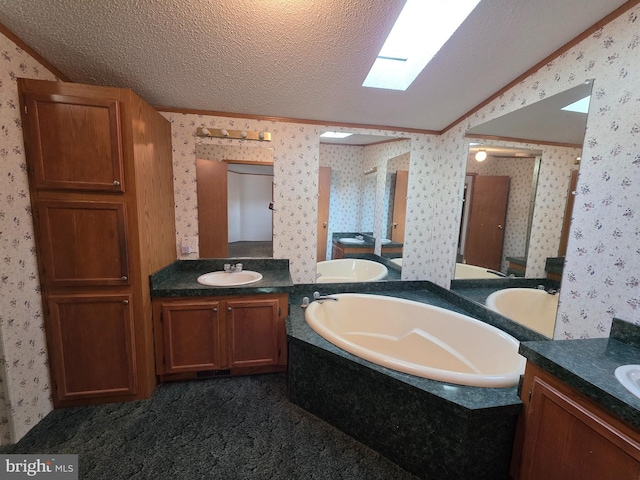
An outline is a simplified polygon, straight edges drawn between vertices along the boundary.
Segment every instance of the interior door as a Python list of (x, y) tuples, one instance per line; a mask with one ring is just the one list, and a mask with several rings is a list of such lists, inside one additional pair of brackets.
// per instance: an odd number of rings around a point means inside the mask
[(331, 167), (319, 167), (319, 174), (318, 199), (317, 245), (317, 261), (325, 261), (326, 257), (328, 237), (328, 230), (330, 195), (331, 171)]
[(209, 160), (196, 159), (198, 219), (199, 245), (199, 257), (204, 258), (228, 258), (228, 239), (227, 182), (227, 163)]
[(469, 264), (480, 266), (499, 271), (501, 259), (510, 182), (510, 176), (484, 176), (478, 175), (474, 176), (464, 256), (464, 260)]
[(391, 240), (400, 243), (404, 243), (406, 208), (406, 204), (408, 185), (408, 171), (398, 170), (396, 173), (396, 181), (394, 197), (394, 202), (392, 226), (392, 235)]

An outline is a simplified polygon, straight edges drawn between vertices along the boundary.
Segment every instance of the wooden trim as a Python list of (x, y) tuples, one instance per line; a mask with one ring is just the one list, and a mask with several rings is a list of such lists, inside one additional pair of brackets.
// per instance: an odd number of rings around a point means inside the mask
[(24, 51), (45, 67), (59, 79), (66, 82), (72, 82), (72, 80), (27, 44), (4, 25), (0, 23), (0, 33), (16, 44), (16, 46)]
[(239, 160), (223, 159), (222, 161), (228, 164), (238, 164), (255, 165), (274, 166), (274, 162), (273, 161), (269, 162), (253, 161), (249, 160)]
[(547, 141), (520, 138), (499, 136), (478, 134), (465, 134), (465, 138), (482, 139), (494, 141), (500, 141), (520, 143), (524, 143), (540, 145), (545, 145), (554, 146), (575, 148), (582, 149), (583, 145), (579, 144), (568, 143)]
[(616, 19), (624, 13), (635, 6), (640, 3), (640, 0), (630, 0), (600, 20), (538, 63), (529, 69), (505, 86), (489, 97), (472, 109), (454, 121), (437, 134), (443, 134), (454, 127), (459, 123), (473, 114), (537, 71), (566, 52), (586, 38)]
[(424, 134), (438, 135), (440, 132), (434, 130), (430, 130), (402, 127), (350, 123), (336, 122), (321, 120), (302, 119), (285, 117), (276, 117), (251, 114), (245, 114), (184, 108), (160, 106), (156, 105), (154, 106), (159, 112), (186, 114), (191, 114), (239, 118), (263, 121), (278, 122), (295, 123), (336, 127), (367, 129), (393, 131)]
[(320, 139), (320, 144), (325, 145), (337, 145), (343, 147), (366, 147), (375, 146), (383, 144), (402, 141), (411, 140), (411, 137), (396, 137), (398, 138), (393, 138), (376, 142), (365, 144), (344, 144), (329, 142), (324, 142)]

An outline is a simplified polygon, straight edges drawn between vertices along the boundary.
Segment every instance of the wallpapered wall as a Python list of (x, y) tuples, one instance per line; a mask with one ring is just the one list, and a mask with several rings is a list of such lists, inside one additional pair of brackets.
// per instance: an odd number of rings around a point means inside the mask
[[(457, 160), (461, 171), (466, 160), (463, 144), (464, 130), (571, 87), (591, 78), (595, 79), (591, 101), (575, 206), (560, 297), (559, 315), (554, 338), (561, 339), (607, 336), (613, 316), (640, 325), (640, 251), (638, 247), (640, 204), (640, 110), (637, 105), (640, 100), (640, 71), (637, 67), (640, 63), (640, 7), (636, 6), (566, 52), (466, 119), (441, 137), (442, 164), (448, 164), (451, 169)], [(534, 222), (546, 212), (542, 209), (534, 213)], [(459, 178), (452, 180), (460, 190), (462, 186)], [(447, 223), (439, 220), (438, 225), (445, 231)], [(452, 214), (445, 201), (441, 208)], [(434, 240), (433, 245), (447, 244)], [(441, 257), (453, 258), (452, 254)]]
[[(607, 336), (612, 316), (640, 324), (640, 251), (638, 247), (640, 204), (640, 114), (639, 103), (640, 65), (640, 7), (636, 6), (490, 103), (441, 136), (434, 136), (361, 129), (357, 133), (400, 136), (411, 138), (411, 159), (404, 257), (408, 266), (403, 269), (403, 279), (429, 279), (446, 287), (450, 282), (455, 256), (468, 142), (463, 138), (466, 129), (573, 86), (591, 77), (595, 80), (568, 252), (560, 300), (560, 321), (554, 337), (569, 338)], [(50, 410), (49, 382), (36, 263), (15, 77), (54, 79), (52, 74), (4, 37), (0, 35), (0, 114), (2, 119), (1, 140), (0, 248), (2, 255), (0, 310), (0, 379), (5, 397), (0, 399), (0, 442), (16, 441)], [(177, 239), (197, 234), (195, 174), (195, 126), (205, 126), (272, 131), (275, 154), (276, 199), (274, 252), (277, 258), (290, 258), (292, 276), (297, 283), (314, 281), (319, 127), (305, 124), (268, 122), (189, 114), (164, 113), (172, 123), (174, 158)], [(217, 144), (240, 144), (232, 140), (218, 140)]]
[(19, 77), (52, 80), (56, 79), (54, 75), (4, 36), (0, 35), (0, 233), (0, 253), (2, 260), (0, 275), (0, 445), (16, 441), (52, 409), (44, 327), (42, 321), (42, 306), (31, 215), (31, 210), (16, 80)]

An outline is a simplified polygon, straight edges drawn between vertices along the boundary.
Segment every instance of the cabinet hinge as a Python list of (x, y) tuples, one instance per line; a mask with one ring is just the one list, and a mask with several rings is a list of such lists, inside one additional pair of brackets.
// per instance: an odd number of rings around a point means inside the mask
[(26, 105), (24, 105), (24, 113), (27, 114), (28, 114), (28, 106)]
[(278, 307), (278, 317), (282, 316), (281, 315), (281, 307)]

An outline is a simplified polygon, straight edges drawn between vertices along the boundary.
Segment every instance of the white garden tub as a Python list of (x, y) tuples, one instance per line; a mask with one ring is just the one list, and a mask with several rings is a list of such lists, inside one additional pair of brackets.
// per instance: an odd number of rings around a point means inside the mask
[(372, 261), (360, 259), (340, 259), (336, 260), (323, 261), (317, 263), (317, 283), (367, 282), (380, 280), (386, 277), (388, 273), (387, 267), (380, 263)]
[(392, 369), (422, 377), (456, 384), (485, 387), (508, 387), (518, 384), (519, 376), (524, 372), (525, 359), (518, 354), (519, 343), (515, 338), (496, 328), (467, 316), (438, 307), (398, 298), (363, 294), (339, 294), (331, 296), (340, 300), (313, 301), (306, 309), (305, 318), (313, 330), (330, 342), (348, 352), (372, 362)]
[(559, 294), (550, 294), (543, 290), (528, 288), (509, 288), (494, 292), (484, 301), (487, 307), (524, 326), (552, 338), (554, 329), (558, 306)]
[(456, 263), (455, 271), (454, 275), (454, 279), (491, 279), (502, 278), (505, 276), (499, 272), (483, 267), (472, 265), (460, 263)]

